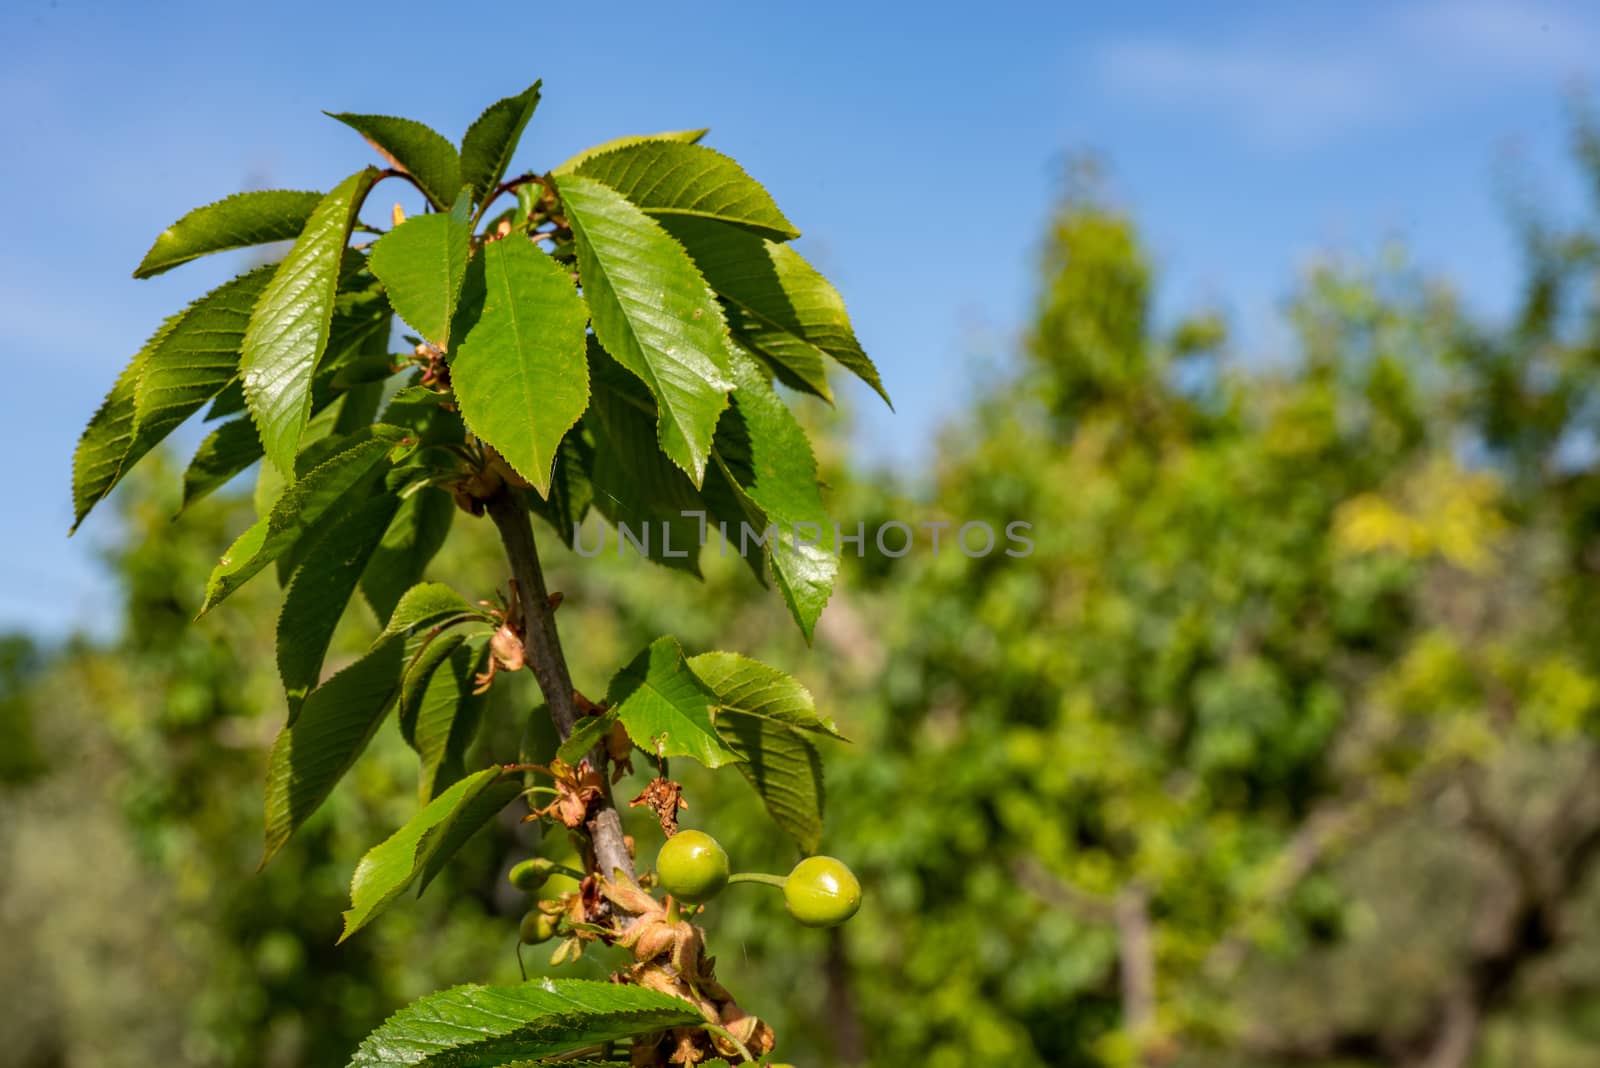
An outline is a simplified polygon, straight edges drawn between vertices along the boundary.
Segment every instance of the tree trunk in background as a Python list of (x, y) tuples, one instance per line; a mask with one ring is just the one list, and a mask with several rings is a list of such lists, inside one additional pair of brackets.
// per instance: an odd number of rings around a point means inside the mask
[(856, 1006), (852, 973), (842, 929), (833, 928), (828, 931), (828, 947), (825, 961), (826, 991), (825, 1009), (830, 1026), (833, 1052), (836, 1063), (844, 1065), (865, 1064), (867, 1057), (865, 1035)]

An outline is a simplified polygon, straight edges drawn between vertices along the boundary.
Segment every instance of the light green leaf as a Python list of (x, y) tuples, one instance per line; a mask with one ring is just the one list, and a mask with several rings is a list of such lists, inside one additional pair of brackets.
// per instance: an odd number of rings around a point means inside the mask
[(449, 329), (460, 294), (470, 249), (471, 229), (448, 213), (413, 216), (385, 235), (375, 244), (370, 259), (371, 270), (383, 283), (398, 315), (424, 338), (445, 349), (450, 345)]
[(784, 241), (801, 235), (781, 213), (766, 190), (729, 157), (703, 146), (667, 141), (649, 141), (626, 146), (588, 158), (575, 172), (607, 185), (653, 216), (686, 216), (711, 219), (745, 228), (761, 236)]
[(147, 278), (207, 254), (260, 244), (295, 239), (301, 232), (324, 195), (314, 192), (270, 190), (240, 193), (190, 211), (160, 234), (134, 273), (134, 278)]
[(830, 597), (838, 568), (833, 521), (822, 505), (815, 461), (805, 432), (754, 363), (745, 354), (736, 353), (732, 364), (737, 384), (732, 406), (720, 422), (714, 447), (718, 466), (750, 506), (757, 525), (774, 528), (766, 547), (777, 584), (795, 620), (809, 643), (817, 620)]
[(475, 319), (451, 358), (451, 381), (464, 420), (473, 433), (488, 443), (543, 496), (548, 496), (554, 458), (564, 436), (588, 406), (589, 391), (585, 333), (589, 313), (564, 269), (526, 240), (513, 238), (489, 243), (482, 251), (482, 290), (473, 289), (463, 302), (481, 300)]
[(361, 578), (361, 590), (379, 620), (389, 620), (404, 592), (421, 581), (426, 567), (446, 541), (457, 509), (448, 494), (440, 489), (424, 487), (406, 498)]
[(281, 849), (295, 830), (319, 807), (375, 734), (398, 694), (406, 651), (406, 641), (397, 637), (385, 641), (361, 659), (331, 677), (309, 695), (298, 712), (278, 736), (272, 748), (266, 780), (264, 865)]
[(811, 694), (803, 685), (787, 673), (756, 660), (735, 653), (718, 651), (701, 654), (688, 659), (688, 666), (717, 697), (719, 714), (730, 713), (758, 717), (785, 726), (843, 739), (832, 719), (818, 714)]
[(320, 202), (287, 257), (282, 262), (257, 303), (244, 338), (240, 363), (246, 400), (269, 459), (282, 473), (290, 472), (310, 410), (312, 379), (328, 342), (346, 242), (364, 198), (380, 175), (375, 168), (367, 168), (346, 179)]
[[(357, 866), (351, 885), (351, 908), (344, 912), (345, 927), (338, 941), (343, 942), (378, 915), (421, 875), (457, 822), (470, 815), (475, 829), (518, 794), (521, 785), (514, 779), (504, 778), (499, 767), (491, 767), (459, 781), (424, 806), (420, 812), (385, 841), (367, 852)], [(498, 804), (479, 804), (485, 798)], [(457, 843), (465, 839), (457, 835)]]
[(461, 163), (454, 145), (447, 139), (423, 123), (400, 117), (343, 113), (326, 113), (331, 117), (353, 128), (394, 167), (412, 176), (435, 207), (446, 212), (461, 186)]
[(231, 381), (237, 368), (241, 343), (252, 305), (274, 270), (268, 266), (230, 280), (166, 321), (132, 360), (82, 435), (74, 459), (74, 528), (143, 456)]
[(428, 627), (457, 617), (489, 618), (483, 610), (469, 604), (459, 594), (443, 583), (421, 583), (411, 588), (401, 597), (384, 630), (375, 642), (374, 647), (392, 637), (413, 635)]
[(724, 740), (744, 761), (738, 766), (777, 824), (808, 854), (816, 852), (821, 840), (824, 796), (823, 770), (819, 756), (802, 732), (842, 738), (831, 720), (817, 714), (811, 694), (793, 677), (762, 663), (730, 652), (711, 652), (688, 659), (689, 668), (718, 697), (713, 719)]
[(559, 190), (575, 235), (580, 274), (596, 337), (610, 355), (647, 385), (658, 404), (658, 440), (664, 453), (688, 473), (698, 487), (703, 478), (712, 435), (730, 389), (728, 341), (721, 308), (685, 252), (654, 220), (603, 184), (577, 175), (559, 179)]
[(472, 188), (474, 202), (481, 202), (502, 179), (519, 142), (522, 133), (539, 103), (541, 82), (536, 82), (521, 94), (503, 99), (488, 107), (470, 127), (463, 138), (461, 150), (461, 176), (463, 184)]
[(652, 141), (669, 141), (694, 144), (698, 142), (709, 132), (707, 127), (693, 130), (667, 131), (645, 135), (631, 135), (615, 138), (581, 151), (552, 170), (550, 175), (559, 176), (575, 172), (584, 163), (593, 157), (624, 147)]
[(485, 640), (468, 641), (464, 635), (453, 633), (437, 638), (408, 670), (402, 689), (400, 715), (403, 736), (420, 756), (419, 795), (424, 803), (464, 776), (466, 754), (476, 735), (488, 694), (476, 692), (475, 677), (487, 669), (488, 648)]
[(328, 644), (365, 567), (399, 508), (399, 499), (390, 493), (380, 493), (344, 512), (316, 542), (295, 573), (279, 615), (276, 645), (277, 663), (292, 712), (318, 683)]
[(893, 407), (875, 366), (862, 349), (854, 333), (843, 299), (827, 280), (790, 247), (762, 239), (742, 229), (710, 220), (679, 216), (663, 220), (666, 229), (683, 244), (710, 285), (727, 305), (730, 330), (738, 342), (772, 362), (787, 383), (829, 397), (822, 357), (830, 357), (861, 378)]
[(740, 759), (718, 735), (710, 713), (716, 697), (688, 667), (677, 640), (669, 636), (657, 639), (614, 677), (608, 689), (607, 704), (614, 710), (633, 741), (647, 752), (662, 756), (688, 756), (712, 769)]
[(404, 430), (379, 424), (351, 437), (352, 442), (295, 481), (277, 499), (268, 513), (239, 536), (213, 571), (207, 585), (207, 596), (200, 614), (204, 614), (292, 546), (327, 510), (345, 502), (348, 493), (366, 478), (404, 436)]
[(353, 1068), (487, 1068), (496, 1065), (514, 1065), (596, 1044), (704, 1022), (699, 1010), (689, 1002), (637, 986), (573, 979), (540, 979), (512, 987), (460, 986), (426, 996), (393, 1015), (361, 1044), (349, 1064)]
[(227, 483), (262, 458), (263, 451), (253, 425), (247, 418), (237, 418), (222, 424), (202, 441), (183, 476), (183, 497), (179, 513)]

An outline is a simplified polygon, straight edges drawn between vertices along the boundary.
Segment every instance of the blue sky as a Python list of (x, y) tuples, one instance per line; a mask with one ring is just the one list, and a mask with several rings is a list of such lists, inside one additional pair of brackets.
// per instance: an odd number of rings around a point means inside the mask
[(1110, 162), (1116, 196), (1138, 216), (1161, 273), (1163, 310), (1215, 304), (1228, 312), (1246, 347), (1266, 356), (1283, 341), (1275, 316), (1299, 272), (1318, 254), (1367, 257), (1388, 238), (1403, 238), (1423, 266), (1449, 273), (1485, 315), (1506, 309), (1518, 272), (1500, 201), (1508, 158), (1552, 211), (1579, 211), (1583, 197), (1565, 163), (1564, 93), (1591, 78), (1600, 47), (1600, 8), (1535, 0), (1299, 5), (929, 3), (424, 5), (86, 3), (12, 0), (0, 15), (8, 62), (0, 72), (0, 194), (10, 206), (0, 251), (0, 309), (9, 348), (0, 441), (9, 460), (0, 552), (0, 626), (101, 629), (93, 607), (106, 588), (93, 547), (114, 533), (106, 512), (68, 542), (70, 454), (77, 435), (121, 366), (162, 318), (240, 267), (223, 256), (138, 283), (128, 276), (156, 233), (190, 207), (248, 187), (325, 188), (369, 161), (367, 146), (320, 109), (408, 114), (456, 138), (483, 106), (542, 76), (546, 90), (516, 165), (549, 166), (587, 144), (621, 134), (710, 125), (710, 143), (741, 160), (806, 233), (799, 247), (838, 283), (898, 405), (893, 417), (858, 394), (863, 450), (906, 464), (969, 393), (977, 363), (1004, 357), (1032, 302), (1031, 267), (1065, 155), (1088, 148)]

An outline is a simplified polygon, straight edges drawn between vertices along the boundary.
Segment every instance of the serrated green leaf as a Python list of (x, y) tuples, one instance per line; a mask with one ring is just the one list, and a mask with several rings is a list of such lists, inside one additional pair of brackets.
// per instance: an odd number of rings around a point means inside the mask
[(345, 494), (381, 463), (406, 432), (379, 424), (354, 437), (352, 443), (303, 475), (279, 496), (269, 512), (238, 537), (213, 571), (207, 585), (207, 596), (200, 614), (204, 614), (292, 546), (328, 510), (344, 502)]
[(289, 254), (279, 266), (256, 305), (244, 338), (240, 364), (246, 401), (261, 436), (267, 457), (282, 473), (290, 472), (310, 410), (313, 376), (327, 346), (347, 240), (362, 202), (380, 174), (375, 168), (367, 168), (351, 176), (321, 200)]
[(435, 488), (425, 487), (407, 497), (363, 573), (360, 582), (362, 592), (379, 620), (389, 620), (404, 592), (420, 582), (427, 566), (446, 541), (457, 509), (447, 492)]
[(550, 175), (559, 176), (575, 172), (584, 163), (593, 157), (625, 147), (653, 141), (668, 141), (693, 144), (698, 142), (710, 131), (706, 128), (678, 131), (665, 131), (652, 134), (623, 136), (595, 145), (576, 154), (552, 170)]
[(263, 452), (253, 425), (246, 417), (224, 422), (202, 441), (183, 476), (183, 495), (179, 513), (229, 482), (263, 457)]
[(420, 583), (409, 590), (400, 598), (383, 631), (375, 641), (374, 647), (395, 636), (408, 636), (444, 621), (460, 617), (489, 618), (482, 609), (471, 605), (450, 587), (442, 583)]
[(582, 718), (568, 737), (559, 747), (556, 754), (558, 759), (570, 765), (577, 765), (594, 747), (607, 737), (617, 720), (617, 714), (613, 709), (602, 714)]
[(585, 336), (589, 313), (564, 269), (526, 240), (515, 238), (488, 243), (482, 251), (482, 291), (475, 286), (466, 300), (480, 301), (473, 321), (451, 358), (451, 381), (463, 418), (472, 432), (495, 448), (506, 461), (544, 497), (549, 493), (553, 462), (563, 437), (582, 415), (590, 400)]
[(822, 829), (824, 790), (822, 766), (814, 747), (802, 735), (808, 732), (842, 738), (831, 720), (817, 714), (811, 694), (794, 678), (763, 663), (730, 652), (711, 652), (688, 659), (690, 669), (718, 698), (713, 720), (730, 747), (744, 759), (739, 767), (777, 824), (808, 854), (818, 850)]
[(281, 849), (295, 830), (319, 807), (375, 734), (398, 694), (406, 651), (405, 640), (397, 637), (382, 642), (374, 650), (328, 679), (308, 696), (298, 712), (278, 735), (271, 751), (266, 781), (264, 865)]
[[(378, 915), (421, 875), (447, 837), (453, 825), (470, 815), (475, 829), (518, 794), (521, 785), (514, 779), (505, 779), (500, 768), (489, 768), (460, 780), (423, 807), (419, 813), (382, 843), (369, 850), (358, 864), (351, 885), (351, 908), (344, 912), (345, 927), (338, 941), (343, 942)], [(498, 805), (477, 803), (486, 796)]]
[(685, 252), (655, 221), (605, 184), (576, 175), (559, 179), (559, 190), (575, 236), (580, 275), (596, 336), (608, 354), (648, 386), (658, 406), (658, 440), (663, 452), (689, 474), (697, 487), (701, 483), (717, 418), (727, 405), (730, 386), (728, 342), (721, 307)]
[(741, 758), (739, 769), (755, 791), (775, 823), (793, 838), (804, 853), (813, 854), (819, 848), (823, 826), (824, 790), (823, 766), (815, 747), (797, 730), (761, 718), (722, 711), (716, 716), (718, 728), (729, 747)]
[(659, 756), (688, 756), (713, 769), (740, 759), (718, 735), (710, 713), (717, 697), (690, 669), (675, 638), (668, 636), (656, 640), (613, 677), (605, 700), (638, 746)]
[(817, 713), (812, 695), (800, 682), (781, 670), (736, 653), (717, 651), (697, 655), (687, 660), (689, 667), (717, 697), (719, 710), (766, 719), (775, 723), (840, 739), (844, 738), (831, 719)]
[(423, 123), (400, 117), (343, 113), (325, 113), (354, 129), (394, 167), (412, 176), (432, 203), (442, 211), (448, 211), (462, 184), (460, 159), (454, 146), (449, 140)]
[(182, 312), (168, 319), (131, 361), (81, 437), (74, 459), (73, 483), (75, 511), (74, 528), (144, 455), (232, 380), (238, 363), (241, 343), (252, 305), (270, 278), (273, 268), (267, 267), (237, 277), (192, 303)]
[(740, 352), (731, 361), (737, 386), (731, 407), (719, 424), (714, 450), (719, 468), (755, 509), (753, 513), (763, 528), (772, 527), (766, 550), (780, 592), (809, 643), (816, 623), (831, 594), (838, 568), (833, 521), (822, 505), (815, 460), (804, 431), (754, 363)]
[[(659, 450), (650, 408), (641, 409), (632, 391), (639, 384), (600, 352), (591, 347), (591, 366), (595, 368), (595, 390), (591, 409), (584, 420), (595, 443), (590, 477), (596, 509), (617, 528), (620, 555), (626, 527), (628, 552), (639, 550), (654, 562), (700, 576), (701, 520), (694, 514), (706, 509), (688, 476)], [(627, 380), (618, 383), (617, 374)]]
[(536, 82), (522, 93), (502, 99), (491, 105), (476, 119), (463, 137), (460, 156), (462, 182), (473, 190), (473, 202), (481, 202), (502, 179), (519, 142), (522, 133), (539, 103), (541, 82)]
[[(477, 693), (476, 677), (487, 669), (488, 648), (485, 640), (468, 641), (464, 635), (451, 633), (433, 642), (407, 673), (402, 690), (400, 712), (403, 735), (420, 756), (419, 795), (424, 803), (464, 776), (466, 754), (476, 735), (487, 699), (487, 691)], [(446, 642), (445, 648), (436, 654), (434, 648)]]
[(276, 647), (278, 669), (292, 711), (318, 683), (327, 647), (364, 570), (398, 510), (400, 501), (393, 494), (381, 493), (347, 510), (316, 542), (294, 574), (278, 620)]
[(450, 344), (449, 329), (460, 294), (471, 244), (471, 229), (448, 213), (413, 216), (382, 237), (373, 248), (370, 260), (371, 270), (385, 285), (390, 300), (399, 316), (423, 337), (445, 350)]
[(276, 269), (269, 264), (235, 278), (188, 306), (158, 344), (149, 349), (135, 393), (136, 438), (147, 450), (228, 386), (237, 373), (241, 347), (253, 308)]
[(702, 1022), (698, 1008), (685, 1001), (637, 986), (582, 980), (541, 979), (511, 987), (459, 986), (427, 996), (397, 1012), (363, 1042), (351, 1060), (349, 1068), (486, 1068), (493, 1065), (512, 1065), (601, 1043)]
[(316, 192), (270, 190), (239, 193), (190, 211), (161, 233), (134, 272), (134, 278), (148, 278), (207, 254), (266, 243), (293, 239), (300, 234), (324, 195)]
[(574, 173), (600, 181), (652, 216), (687, 216), (714, 220), (748, 229), (757, 235), (782, 241), (800, 236), (798, 231), (782, 214), (764, 187), (748, 175), (734, 160), (708, 147), (669, 141), (647, 141), (626, 146), (586, 159)]
[(530, 510), (550, 525), (564, 545), (570, 549), (574, 547), (576, 533), (594, 500), (594, 488), (589, 475), (595, 463), (594, 446), (586, 438), (581, 424), (564, 438), (558, 451), (548, 495), (542, 498), (535, 494), (525, 494)]
[(662, 220), (669, 232), (683, 244), (712, 288), (726, 302), (730, 329), (739, 343), (772, 361), (787, 383), (828, 397), (823, 357), (830, 357), (865, 381), (893, 408), (877, 370), (856, 339), (843, 299), (828, 281), (789, 246), (765, 240), (742, 229), (707, 219), (676, 217)]

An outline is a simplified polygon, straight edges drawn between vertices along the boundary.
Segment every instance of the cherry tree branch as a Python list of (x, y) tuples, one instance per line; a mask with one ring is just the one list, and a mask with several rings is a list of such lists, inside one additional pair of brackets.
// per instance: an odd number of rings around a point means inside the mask
[[(522, 604), (526, 632), (524, 636), (526, 659), (536, 678), (558, 732), (564, 742), (578, 722), (579, 711), (542, 570), (527, 507), (516, 490), (504, 484), (484, 501), (485, 509), (496, 526), (510, 562)], [(602, 795), (595, 803), (587, 827), (594, 851), (597, 871), (607, 879), (614, 879), (619, 871), (630, 882), (636, 874), (605, 771), (606, 758), (602, 744), (589, 756), (602, 781)]]

